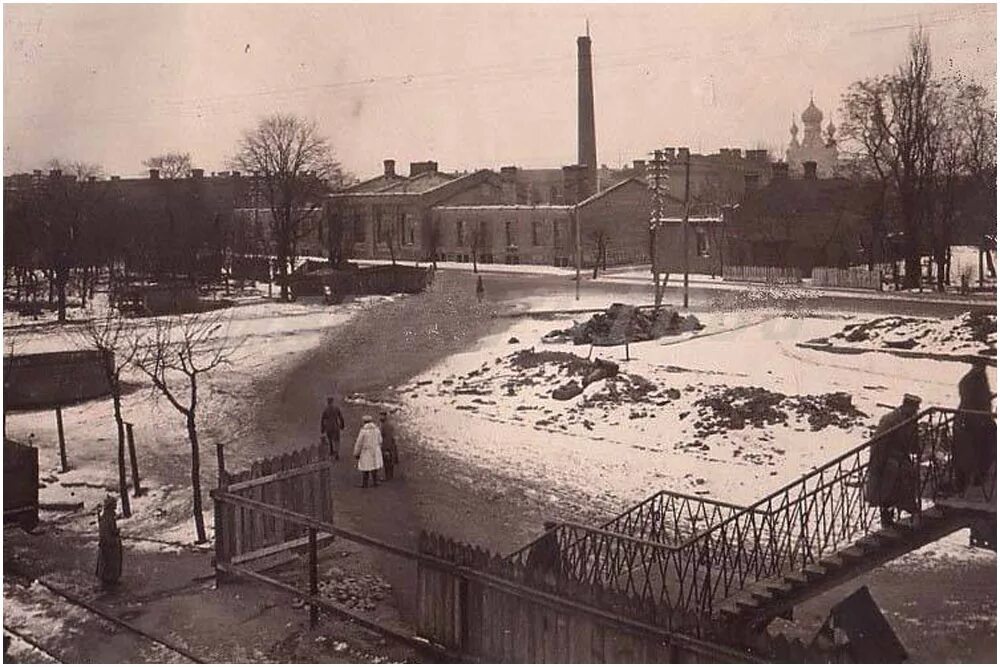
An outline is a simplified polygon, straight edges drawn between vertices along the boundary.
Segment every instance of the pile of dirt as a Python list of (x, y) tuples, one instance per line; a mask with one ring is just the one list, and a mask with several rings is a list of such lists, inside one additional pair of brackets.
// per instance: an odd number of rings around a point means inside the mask
[[(590, 360), (566, 352), (537, 352), (532, 348), (528, 350), (521, 350), (511, 355), (508, 361), (509, 366), (521, 373), (505, 384), (509, 395), (516, 386), (536, 384), (535, 378), (554, 380), (554, 376), (547, 375), (542, 367), (548, 364), (558, 364), (559, 370), (570, 379), (552, 391), (552, 397), (558, 400), (568, 400), (579, 395), (584, 388), (595, 382), (617, 376), (619, 372), (619, 365), (610, 361), (599, 359)], [(532, 369), (539, 369), (533, 377), (526, 372)]]
[(558, 343), (571, 342), (576, 345), (588, 344), (598, 346), (620, 345), (626, 342), (639, 342), (652, 340), (665, 336), (700, 330), (703, 326), (694, 315), (683, 316), (673, 308), (663, 307), (657, 312), (640, 309), (634, 306), (618, 303), (614, 303), (605, 312), (597, 313), (584, 323), (576, 323), (568, 329), (552, 331), (542, 339), (547, 343)]
[(982, 311), (965, 312), (957, 318), (941, 320), (937, 319), (893, 316), (877, 318), (865, 322), (847, 325), (843, 330), (825, 338), (820, 338), (810, 342), (848, 346), (908, 350), (924, 353), (949, 354), (977, 354), (996, 357), (996, 316)]
[(787, 425), (792, 415), (807, 420), (812, 431), (819, 431), (831, 426), (845, 429), (860, 423), (867, 415), (853, 406), (852, 396), (844, 391), (817, 395), (789, 396), (759, 387), (739, 386), (735, 387), (711, 387), (709, 393), (693, 402), (699, 414), (695, 425), (696, 435), (703, 438), (713, 434), (742, 429), (751, 426), (759, 428), (775, 425)]

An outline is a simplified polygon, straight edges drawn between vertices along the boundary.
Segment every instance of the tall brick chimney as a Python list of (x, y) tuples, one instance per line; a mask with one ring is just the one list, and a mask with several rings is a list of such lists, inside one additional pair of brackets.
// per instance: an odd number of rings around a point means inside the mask
[(595, 193), (597, 188), (597, 163), (594, 100), (591, 53), (591, 41), (588, 22), (587, 35), (578, 37), (577, 41), (578, 53), (578, 164), (586, 166), (585, 183), (586, 192), (580, 194), (580, 199)]
[(389, 177), (395, 176), (395, 159), (383, 159), (384, 171), (384, 176)]

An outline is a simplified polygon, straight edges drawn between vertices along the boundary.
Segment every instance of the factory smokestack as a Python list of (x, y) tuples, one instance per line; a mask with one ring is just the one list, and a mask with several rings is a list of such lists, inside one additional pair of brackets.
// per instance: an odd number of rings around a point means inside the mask
[(597, 163), (593, 87), (591, 53), (591, 42), (588, 22), (586, 35), (578, 37), (577, 41), (578, 51), (578, 164), (586, 166), (586, 187), (589, 192), (581, 193), (585, 197), (595, 193), (597, 189)]

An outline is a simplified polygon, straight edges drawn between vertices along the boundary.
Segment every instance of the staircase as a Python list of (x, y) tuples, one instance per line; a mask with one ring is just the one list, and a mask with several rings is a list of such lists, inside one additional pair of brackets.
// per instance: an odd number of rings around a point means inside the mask
[(657, 622), (695, 626), (699, 632), (712, 633), (714, 628), (762, 629), (776, 616), (788, 616), (796, 606), (889, 561), (973, 524), (983, 543), (995, 550), (996, 500), (995, 466), (986, 484), (959, 495), (950, 490), (954, 476), (950, 453), (956, 410), (930, 407), (896, 428), (915, 428), (919, 445), (913, 458), (915, 510), (905, 514), (890, 528), (880, 527), (878, 508), (870, 505), (863, 494), (873, 439), (841, 455), (746, 508), (671, 493), (658, 493), (599, 528), (566, 523), (557, 525), (538, 540), (507, 558), (530, 569), (530, 553), (548, 542), (558, 559), (558, 580), (573, 586), (582, 584), (630, 598), (658, 611)]
[(757, 581), (719, 606), (720, 617), (727, 624), (737, 623), (745, 626), (761, 628), (778, 616), (790, 616), (793, 608), (809, 599), (847, 582), (889, 561), (934, 542), (958, 530), (968, 527), (974, 517), (968, 512), (932, 508), (922, 513), (919, 518), (909, 517), (889, 528), (882, 528), (845, 547), (802, 568), (774, 578)]

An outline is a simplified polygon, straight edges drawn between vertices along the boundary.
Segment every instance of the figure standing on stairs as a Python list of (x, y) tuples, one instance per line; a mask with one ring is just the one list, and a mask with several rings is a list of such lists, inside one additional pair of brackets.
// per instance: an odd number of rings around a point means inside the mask
[(865, 499), (871, 504), (880, 508), (880, 518), (882, 527), (890, 527), (894, 522), (896, 509), (913, 513), (917, 508), (917, 479), (911, 455), (918, 450), (917, 424), (914, 418), (919, 410), (921, 399), (913, 394), (906, 394), (901, 405), (881, 419), (874, 433), (875, 440), (871, 446), (868, 473), (865, 489)]
[(990, 414), (994, 395), (991, 391), (984, 361), (976, 359), (972, 367), (960, 381), (958, 386), (960, 398), (959, 410), (972, 411), (986, 414), (959, 414), (955, 416), (952, 461), (957, 491), (962, 492), (974, 485), (982, 485), (984, 477), (996, 461), (996, 423)]

